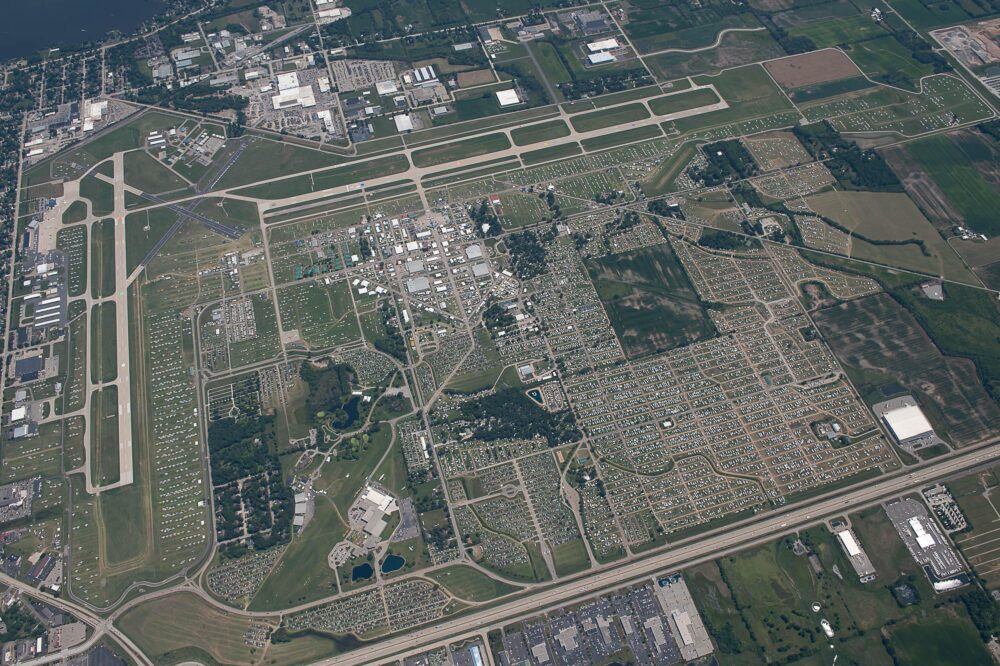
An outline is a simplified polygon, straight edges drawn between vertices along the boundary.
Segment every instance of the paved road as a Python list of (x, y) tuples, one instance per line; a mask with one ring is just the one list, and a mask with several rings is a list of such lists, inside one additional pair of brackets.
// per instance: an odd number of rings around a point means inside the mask
[(1000, 444), (993, 444), (975, 451), (957, 455), (919, 470), (879, 482), (795, 509), (763, 516), (759, 520), (655, 555), (620, 563), (612, 569), (597, 572), (572, 581), (553, 589), (535, 593), (520, 599), (423, 629), (414, 630), (372, 645), (356, 652), (321, 661), (315, 664), (326, 666), (351, 666), (380, 663), (428, 648), (440, 642), (446, 642), (495, 624), (507, 623), (542, 612), (546, 606), (563, 605), (626, 583), (631, 580), (669, 571), (704, 560), (714, 559), (725, 553), (772, 540), (780, 535), (900, 494), (921, 484), (1000, 458)]

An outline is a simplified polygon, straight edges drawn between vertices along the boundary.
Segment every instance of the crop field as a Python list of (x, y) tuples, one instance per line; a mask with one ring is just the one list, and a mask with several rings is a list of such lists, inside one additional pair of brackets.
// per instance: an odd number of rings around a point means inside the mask
[(628, 356), (634, 358), (671, 349), (715, 336), (715, 328), (698, 298), (682, 266), (668, 243), (620, 255), (613, 255), (588, 262), (588, 270), (615, 330)]
[(861, 72), (857, 66), (848, 56), (838, 49), (826, 49), (769, 61), (764, 65), (778, 83), (786, 89), (792, 89), (822, 84), (858, 76)]
[(996, 148), (975, 134), (963, 132), (958, 134), (938, 135), (907, 144), (905, 150), (924, 170), (956, 213), (955, 217), (974, 230), (992, 237), (1000, 234), (1000, 223), (994, 211), (1000, 210), (1000, 191), (983, 177), (983, 172), (997, 174), (998, 157)]
[[(939, 424), (939, 432), (949, 433), (954, 444), (963, 446), (987, 437), (1000, 414), (1000, 409), (987, 394), (972, 362), (966, 359), (943, 356), (914, 317), (894, 300), (885, 295), (876, 295), (819, 311), (813, 317), (838, 360), (842, 363), (863, 397), (870, 404), (886, 399), (901, 389), (923, 397), (921, 405), (931, 422)], [(883, 322), (893, 322), (892, 326), (885, 326)]]
[(344, 279), (327, 285), (320, 281), (308, 281), (280, 288), (278, 292), (278, 302), (283, 329), (289, 331), (296, 330), (304, 345), (310, 349), (323, 349), (359, 339), (360, 332), (351, 294), (350, 284)]
[(789, 29), (789, 34), (795, 37), (805, 37), (811, 39), (817, 48), (824, 48), (842, 44), (847, 44), (880, 36), (886, 33), (885, 29), (873, 20), (865, 13), (852, 16), (836, 17), (828, 17), (818, 20), (794, 26)]
[(638, 103), (634, 103), (603, 110), (574, 116), (571, 120), (574, 129), (579, 132), (587, 132), (646, 119), (650, 117), (650, 113), (644, 105)]

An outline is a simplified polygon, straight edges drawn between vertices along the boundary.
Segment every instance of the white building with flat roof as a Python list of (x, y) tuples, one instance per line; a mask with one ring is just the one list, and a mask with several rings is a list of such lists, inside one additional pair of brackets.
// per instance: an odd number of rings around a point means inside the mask
[(613, 38), (609, 38), (600, 40), (587, 44), (587, 49), (592, 53), (620, 48), (617, 40)]
[(413, 130), (412, 118), (407, 114), (393, 116), (393, 118), (397, 131), (400, 133)]
[(900, 442), (933, 434), (933, 428), (918, 405), (906, 405), (886, 412), (882, 417), (896, 439)]
[(610, 63), (616, 61), (616, 57), (612, 54), (607, 52), (600, 52), (596, 53), (588, 54), (588, 62), (592, 65), (596, 65)]
[(505, 107), (520, 104), (521, 101), (516, 90), (512, 89), (502, 90), (496, 92), (497, 99), (501, 107)]

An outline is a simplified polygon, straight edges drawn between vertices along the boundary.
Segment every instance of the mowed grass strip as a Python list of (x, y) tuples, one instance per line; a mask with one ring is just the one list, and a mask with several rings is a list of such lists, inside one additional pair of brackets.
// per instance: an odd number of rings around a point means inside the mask
[(649, 101), (650, 108), (657, 115), (666, 115), (714, 104), (720, 101), (718, 94), (712, 88), (701, 88), (692, 91), (660, 97)]
[(649, 110), (642, 104), (634, 103), (626, 105), (580, 115), (571, 119), (572, 127), (579, 132), (587, 132), (650, 118)]
[(114, 230), (114, 220), (109, 218), (94, 223), (92, 228), (91, 249), (91, 298), (98, 298), (109, 297), (114, 293), (115, 285)]
[(661, 136), (663, 135), (658, 125), (651, 125), (650, 126), (640, 127), (615, 133), (607, 134), (583, 140), (581, 143), (584, 149), (589, 152), (619, 146), (630, 143)]
[(96, 445), (97, 455), (91, 455), (91, 473), (95, 484), (104, 485), (119, 481), (118, 403), (118, 386), (112, 385), (93, 392), (91, 404), (91, 440), (92, 446)]
[(579, 144), (574, 142), (527, 152), (521, 154), (522, 161), (526, 165), (530, 165), (553, 160), (570, 157), (581, 154), (583, 152)]
[(524, 146), (548, 140), (558, 139), (569, 135), (570, 131), (564, 120), (556, 120), (513, 130), (511, 136), (515, 145), (520, 146)]
[(426, 167), (435, 166), (500, 151), (510, 148), (511, 144), (505, 134), (495, 133), (464, 141), (460, 141), (418, 150), (412, 153), (413, 164), (418, 167)]
[(463, 565), (457, 565), (427, 573), (427, 577), (439, 583), (451, 593), (461, 599), (476, 602), (489, 601), (522, 589), (493, 578), (471, 567)]
[(234, 194), (265, 199), (281, 199), (362, 182), (368, 179), (393, 175), (406, 171), (409, 167), (409, 162), (404, 155), (394, 155), (386, 157), (373, 159), (355, 164), (350, 164), (309, 174), (303, 174), (239, 189)]
[(96, 383), (102, 383), (113, 381), (117, 376), (117, 362), (116, 304), (112, 302), (105, 302), (94, 305), (91, 312), (91, 382)]

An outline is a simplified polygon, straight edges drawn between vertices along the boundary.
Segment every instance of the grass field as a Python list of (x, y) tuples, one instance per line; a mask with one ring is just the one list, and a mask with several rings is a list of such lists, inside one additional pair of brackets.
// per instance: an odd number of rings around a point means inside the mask
[(442, 585), (448, 592), (461, 599), (476, 602), (486, 602), (516, 592), (520, 588), (492, 578), (472, 567), (464, 565), (456, 565), (448, 568), (428, 572), (427, 577)]
[(573, 142), (556, 146), (525, 152), (521, 154), (521, 159), (525, 165), (530, 165), (548, 161), (570, 157), (581, 154), (583, 151), (578, 143)]
[(254, 136), (242, 155), (217, 185), (220, 189), (236, 187), (259, 181), (346, 163), (347, 159), (330, 153)]
[(511, 137), (515, 145), (522, 146), (538, 143), (544, 141), (561, 138), (569, 135), (570, 131), (564, 120), (558, 119), (559, 120), (550, 121), (512, 130)]
[(413, 164), (418, 167), (428, 167), (457, 161), (504, 150), (511, 147), (510, 142), (504, 134), (495, 133), (468, 140), (421, 149), (412, 153)]
[(196, 660), (208, 664), (248, 664), (259, 660), (261, 651), (246, 645), (242, 637), (253, 623), (253, 619), (230, 614), (209, 605), (193, 593), (179, 592), (143, 603), (129, 610), (116, 621), (117, 626), (157, 664)]
[(243, 188), (234, 193), (241, 195), (266, 199), (280, 199), (322, 190), (360, 183), (368, 179), (388, 176), (406, 171), (409, 167), (409, 162), (404, 155), (393, 155), (373, 159), (353, 165), (349, 165), (312, 174), (301, 175)]
[(590, 561), (588, 557), (585, 545), (582, 539), (575, 539), (559, 545), (552, 548), (553, 559), (558, 575), (564, 576), (586, 570), (590, 567)]
[(621, 146), (625, 144), (657, 137), (662, 136), (662, 132), (658, 126), (654, 125), (640, 127), (595, 137), (588, 139), (584, 139), (581, 143), (584, 149), (588, 152)]
[(720, 100), (715, 91), (709, 88), (702, 88), (676, 94), (655, 98), (649, 101), (650, 108), (656, 115), (666, 115), (710, 105), (718, 103)]
[(97, 216), (110, 214), (114, 208), (114, 187), (109, 183), (99, 179), (95, 176), (89, 174), (80, 181), (80, 196), (91, 201), (91, 210), (93, 215)]
[(605, 110), (582, 114), (572, 117), (571, 122), (574, 129), (579, 132), (589, 132), (631, 122), (643, 120), (650, 117), (650, 113), (644, 105), (637, 103), (633, 103)]
[(87, 215), (87, 206), (85, 202), (81, 200), (74, 200), (63, 213), (62, 221), (64, 225), (83, 221)]
[(858, 192), (838, 192), (819, 193), (805, 199), (814, 211), (833, 219), (845, 227), (867, 238), (884, 241), (922, 240), (927, 251), (926, 256), (917, 245), (876, 245), (855, 239), (852, 244), (851, 255), (857, 258), (877, 262), (970, 283), (976, 283), (976, 279), (957, 254), (924, 216), (909, 197), (900, 193)]
[(726, 33), (718, 47), (696, 52), (670, 52), (645, 57), (644, 60), (652, 71), (662, 80), (668, 80), (683, 76), (713, 73), (732, 67), (736, 67), (751, 62), (757, 62), (783, 56), (785, 52), (766, 30), (751, 32)]
[(188, 183), (156, 159), (144, 151), (132, 151), (124, 154), (124, 178), (126, 184), (142, 191), (158, 195), (166, 192), (186, 188)]
[(666, 243), (622, 254), (610, 255), (599, 259), (588, 260), (587, 265), (592, 280), (625, 351), (632, 358), (663, 351), (713, 337), (715, 329), (671, 246)]
[(674, 128), (683, 133), (711, 125), (717, 125), (746, 120), (753, 117), (772, 114), (789, 109), (791, 105), (762, 66), (755, 64), (728, 70), (716, 76), (703, 76), (694, 78), (697, 85), (713, 84), (721, 97), (731, 106), (727, 109), (715, 111), (671, 122)]
[(932, 663), (941, 666), (989, 666), (993, 661), (970, 622), (943, 612), (941, 617), (929, 618), (902, 623), (889, 630), (898, 663), (905, 664)]
[(90, 438), (91, 444), (91, 471), (93, 483), (97, 485), (104, 485), (116, 482), (119, 478), (118, 406), (118, 387), (113, 385), (94, 391), (91, 400)]
[(117, 376), (117, 345), (116, 322), (116, 306), (114, 302), (96, 303), (91, 309), (91, 381), (95, 383), (102, 383), (114, 380)]
[(650, 174), (640, 182), (644, 194), (648, 197), (658, 196), (672, 191), (674, 182), (694, 156), (696, 151), (695, 143), (683, 143), (669, 158), (660, 162)]
[(111, 296), (115, 289), (115, 272), (114, 219), (107, 218), (96, 222), (92, 226), (91, 249), (91, 272), (90, 281), (92, 298), (103, 298)]
[(305, 345), (311, 349), (323, 349), (359, 339), (360, 331), (350, 292), (350, 286), (346, 279), (327, 285), (317, 281), (304, 282), (283, 287), (278, 291), (278, 302), (284, 330), (296, 329)]

